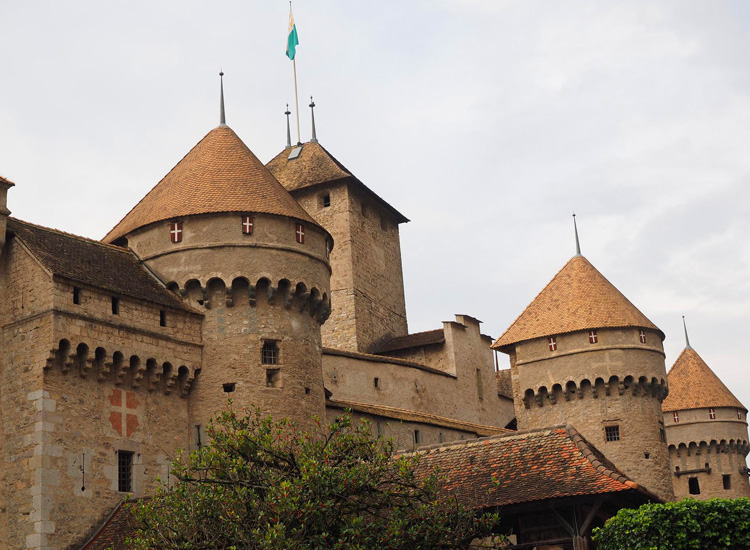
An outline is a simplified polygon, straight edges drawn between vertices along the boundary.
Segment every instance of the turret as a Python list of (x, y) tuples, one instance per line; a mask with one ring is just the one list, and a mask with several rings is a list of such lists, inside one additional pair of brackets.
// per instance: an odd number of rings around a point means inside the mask
[(750, 449), (748, 442), (747, 409), (731, 392), (690, 345), (686, 332), (686, 346), (668, 373), (670, 392), (663, 404), (667, 438), (672, 469), (672, 478), (675, 494), (678, 499), (689, 497), (700, 499), (750, 497), (750, 488), (746, 458)]
[(10, 187), (14, 186), (14, 183), (0, 176), (0, 253), (1, 255), (5, 244), (6, 236), (7, 219), (11, 212), (7, 209), (7, 193)]
[(577, 253), (558, 273), (492, 347), (509, 355), (518, 429), (532, 429), (570, 423), (621, 469), (643, 486), (665, 498), (673, 498), (661, 404), (667, 393), (662, 332), (614, 287), (585, 257)]

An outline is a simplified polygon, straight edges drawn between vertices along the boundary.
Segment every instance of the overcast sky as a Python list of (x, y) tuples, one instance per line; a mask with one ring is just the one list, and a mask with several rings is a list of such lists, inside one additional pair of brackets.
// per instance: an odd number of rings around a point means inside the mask
[[(297, 57), (303, 140), (309, 139), (309, 95), (315, 95), (318, 137), (323, 145), (364, 182), (413, 221), (400, 227), (410, 331), (433, 329), (459, 312), (484, 320), (484, 332), (498, 337), (575, 252), (570, 213), (577, 212), (584, 255), (665, 333), (668, 369), (684, 346), (680, 316), (687, 316), (692, 345), (746, 406), (750, 406), (748, 366), (750, 294), (750, 3), (741, 1), (612, 2), (461, 0), (351, 2), (343, 0), (296, 0), (294, 7), (300, 41)], [(293, 102), (291, 62), (284, 56), (289, 5), (284, 0), (107, 2), (73, 1), (1, 2), (3, 44), (0, 50), (0, 173), (18, 184), (9, 193), (9, 207), (18, 218), (94, 238), (100, 238), (218, 122), (218, 69), (224, 68), (228, 123), (264, 162), (285, 146), (284, 104)]]

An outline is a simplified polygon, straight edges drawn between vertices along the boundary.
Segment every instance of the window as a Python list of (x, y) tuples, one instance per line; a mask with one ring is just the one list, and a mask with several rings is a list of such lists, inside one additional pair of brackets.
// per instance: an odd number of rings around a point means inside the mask
[(421, 435), (419, 430), (414, 430), (414, 440), (415, 444), (417, 444), (421, 443), (422, 439), (421, 440)]
[(444, 436), (443, 432), (439, 432), (438, 435), (438, 441), (439, 443), (443, 443), (444, 441)]
[(698, 478), (694, 477), (692, 477), (688, 479), (689, 489), (689, 494), (693, 495), (697, 495), (700, 494), (700, 489), (699, 482)]
[(227, 383), (223, 384), (223, 391), (226, 393), (230, 393), (234, 392), (236, 387), (236, 383)]
[(646, 334), (644, 330), (639, 330), (639, 336), (640, 342), (645, 344), (646, 342)]
[(302, 244), (304, 244), (305, 240), (305, 233), (304, 226), (301, 224), (297, 223), (296, 226), (296, 233), (295, 231), (296, 238), (296, 242)]
[(130, 451), (125, 451), (119, 450), (117, 452), (118, 466), (118, 492), (132, 492), (132, 481), (133, 459), (134, 453)]
[(243, 215), (242, 218), (242, 233), (248, 235), (252, 235), (254, 227), (254, 217), (249, 215)]
[(162, 327), (166, 327), (166, 311), (164, 310), (160, 310), (160, 326)]
[(279, 355), (278, 350), (279, 352), (277, 341), (264, 341), (261, 354), (262, 364), (274, 365), (278, 364)]
[(323, 207), (330, 207), (331, 203), (330, 194), (327, 193), (323, 195), (322, 200)]
[(726, 474), (722, 476), (723, 486), (724, 490), (730, 490), (731, 488), (731, 475), (727, 474)]
[(305, 390), (305, 395), (309, 395), (311, 393), (311, 389), (309, 387), (305, 387), (304, 392)]
[(476, 376), (477, 392), (479, 400), (483, 400), (484, 391), (483, 382), (483, 378), (481, 369), (476, 369)]
[(266, 369), (266, 387), (277, 388), (281, 386), (280, 379), (280, 369), (276, 368), (274, 369)]
[(74, 287), (73, 290), (73, 302), (76, 306), (81, 304), (81, 289), (78, 287)]
[(172, 243), (177, 243), (182, 242), (183, 238), (183, 222), (173, 222), (169, 224), (170, 230), (170, 239)]
[(606, 441), (609, 442), (620, 441), (620, 429), (618, 424), (613, 426), (606, 426), (605, 431)]
[(119, 302), (119, 298), (115, 297), (111, 297), (111, 308), (112, 314), (117, 315), (119, 315), (119, 307), (120, 303)]
[(644, 454), (644, 458), (648, 460), (649, 458), (650, 460), (650, 454), (649, 452), (645, 452)]
[(374, 387), (377, 389), (381, 388), (380, 387), (380, 381), (378, 377), (375, 377), (374, 380)]
[(679, 412), (674, 412), (673, 415), (673, 419), (674, 423), (679, 423)]
[(557, 345), (556, 338), (551, 336), (548, 340), (549, 348), (550, 351), (556, 351), (557, 349)]
[(710, 419), (714, 419), (716, 418), (715, 409), (713, 408), (709, 408), (709, 417)]
[(741, 409), (737, 409), (737, 418), (741, 420), (742, 418), (742, 413)]
[(593, 331), (589, 331), (589, 342), (592, 344), (598, 343), (598, 335), (596, 330), (591, 330)]
[(376, 428), (377, 434), (378, 436), (382, 436), (384, 432), (383, 423), (379, 421), (377, 422), (376, 423)]

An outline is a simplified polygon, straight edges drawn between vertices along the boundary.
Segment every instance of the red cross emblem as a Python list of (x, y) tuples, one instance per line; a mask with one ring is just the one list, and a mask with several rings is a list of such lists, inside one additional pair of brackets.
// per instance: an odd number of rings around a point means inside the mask
[(113, 429), (121, 436), (130, 437), (139, 426), (138, 414), (137, 410), (139, 403), (137, 396), (134, 392), (117, 389), (113, 389), (109, 399), (112, 408), (109, 418), (110, 423)]

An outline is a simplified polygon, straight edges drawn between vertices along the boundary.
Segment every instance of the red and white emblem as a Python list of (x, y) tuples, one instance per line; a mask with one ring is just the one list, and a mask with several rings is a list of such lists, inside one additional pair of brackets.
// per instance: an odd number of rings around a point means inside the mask
[(139, 426), (138, 407), (140, 403), (135, 392), (127, 391), (119, 389), (113, 389), (109, 399), (111, 410), (109, 420), (112, 427), (120, 436), (131, 437)]

